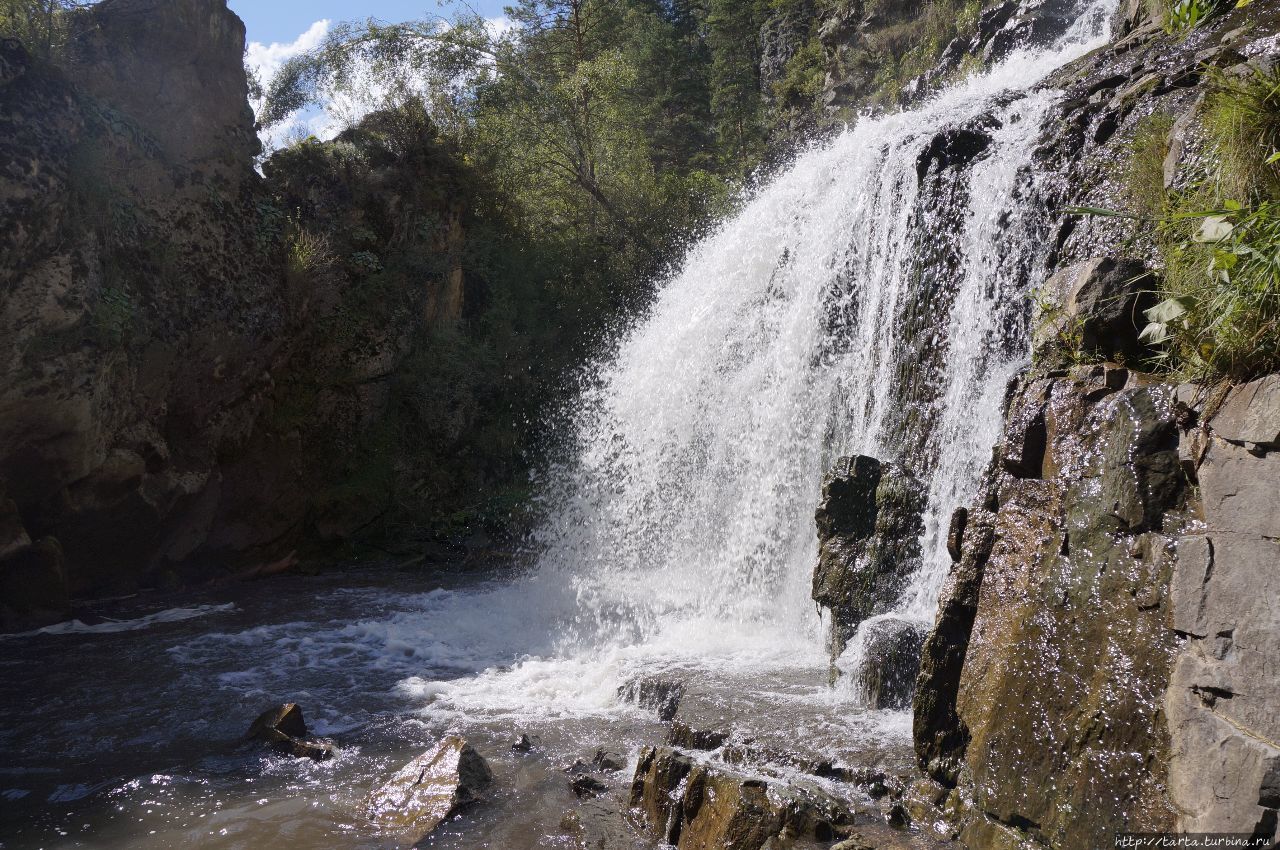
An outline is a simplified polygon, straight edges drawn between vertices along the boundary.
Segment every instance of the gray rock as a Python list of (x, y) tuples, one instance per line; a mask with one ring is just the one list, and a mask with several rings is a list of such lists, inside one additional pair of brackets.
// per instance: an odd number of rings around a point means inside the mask
[(848, 672), (864, 706), (876, 709), (902, 710), (910, 706), (920, 665), (921, 651), (925, 636), (923, 624), (896, 617), (878, 617), (862, 622), (855, 640), (855, 646), (859, 646), (858, 667)]
[(426, 752), (409, 762), (384, 785), (372, 793), (365, 803), (366, 816), (379, 828), (401, 832), (419, 839), (425, 837), (460, 809), (479, 800), (481, 792), (492, 783), (493, 777), (487, 762), (461, 737), (450, 735)]
[(1269, 448), (1280, 448), (1280, 374), (1275, 374), (1236, 387), (1231, 391), (1221, 409), (1212, 418), (1209, 423), (1214, 433), (1226, 440)]
[(1199, 465), (1198, 471), (1205, 521), (1215, 532), (1254, 535), (1280, 539), (1280, 453), (1272, 452), (1258, 458), (1243, 447), (1212, 438)]
[(1155, 304), (1154, 283), (1148, 269), (1138, 261), (1105, 257), (1096, 257), (1071, 266), (1053, 275), (1045, 284), (1043, 295), (1048, 307), (1038, 305), (1033, 345), (1037, 358), (1053, 358), (1066, 345), (1078, 345), (1081, 355), (1131, 363), (1139, 362), (1149, 354), (1148, 347), (1137, 338), (1146, 322), (1142, 312)]
[(820, 541), (819, 562), (813, 576), (812, 598), (832, 612), (832, 627), (829, 646), (833, 659), (841, 653), (860, 622), (873, 615), (887, 612), (896, 602), (908, 577), (918, 568), (920, 556), (919, 539), (923, 529), (924, 490), (916, 480), (893, 465), (866, 456), (841, 458), (824, 479), (821, 501), (814, 517)]

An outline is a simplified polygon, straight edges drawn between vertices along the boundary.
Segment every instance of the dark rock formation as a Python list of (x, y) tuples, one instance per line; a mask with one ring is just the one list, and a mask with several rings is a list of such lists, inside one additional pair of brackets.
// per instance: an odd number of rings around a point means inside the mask
[(824, 479), (821, 502), (815, 515), (820, 544), (819, 563), (813, 577), (812, 599), (832, 612), (830, 647), (833, 658), (841, 653), (860, 622), (873, 615), (887, 612), (899, 597), (905, 581), (919, 566), (919, 537), (923, 529), (922, 515), (925, 497), (917, 481), (891, 464), (884, 464), (872, 457), (841, 458)]
[(334, 753), (333, 745), (324, 742), (308, 740), (308, 732), (301, 708), (293, 703), (286, 703), (264, 712), (253, 722), (245, 739), (263, 745), (277, 753), (320, 761), (328, 760)]
[(819, 790), (794, 784), (772, 783), (742, 775), (725, 766), (697, 761), (678, 751), (667, 748), (647, 748), (641, 753), (631, 792), (631, 806), (638, 811), (655, 839), (682, 850), (694, 848), (739, 848), (743, 850), (758, 850), (781, 835), (790, 840), (831, 842), (842, 828), (853, 823), (852, 811)]
[(1142, 262), (1104, 257), (1082, 261), (1054, 275), (1045, 283), (1035, 324), (1034, 350), (1039, 358), (1049, 357), (1056, 350), (1071, 348), (1074, 356), (1139, 364), (1153, 353), (1138, 337), (1146, 322), (1143, 312), (1157, 302), (1153, 290), (1156, 280)]
[(365, 808), (370, 821), (380, 828), (401, 833), (417, 841), (427, 836), (458, 810), (479, 800), (481, 792), (493, 783), (493, 777), (487, 762), (462, 737), (448, 736), (431, 749), (409, 762), (384, 785), (373, 792), (367, 800)]
[(923, 624), (892, 616), (874, 618), (863, 622), (857, 636), (860, 650), (857, 669), (851, 671), (854, 687), (859, 694), (864, 705), (876, 709), (902, 710), (911, 706), (916, 680), (920, 667), (921, 651), (925, 636)]
[[(1065, 378), (1028, 380), (1015, 392), (1008, 431), (982, 502), (995, 508), (971, 512), (961, 554), (940, 607), (937, 626), (926, 644), (915, 709), (916, 744), (921, 765), (943, 785), (958, 785), (967, 811), (958, 817), (962, 840), (971, 846), (995, 846), (1027, 835), (1054, 849), (1101, 845), (1117, 832), (1172, 829), (1176, 815), (1161, 778), (1169, 759), (1169, 735), (1157, 722), (1177, 638), (1164, 626), (1168, 611), (1167, 589), (1186, 490), (1178, 464), (1173, 390), (1135, 385), (1098, 394), (1086, 366)], [(1018, 422), (1041, 422), (1044, 438), (1028, 442)], [(1002, 462), (1006, 452), (1016, 455), (1016, 463)], [(1043, 456), (1029, 456), (1033, 444)]]
[(673, 719), (677, 712), (686, 687), (682, 682), (647, 676), (643, 676), (624, 683), (618, 690), (618, 696), (621, 700), (655, 712), (660, 720), (665, 722)]
[[(258, 571), (299, 546), (348, 541), (391, 508), (395, 488), (421, 495), (418, 513), (454, 503), (479, 485), (442, 460), (468, 424), (465, 416), (436, 427), (427, 336), (458, 323), (466, 306), (461, 265), (465, 205), (457, 158), (439, 142), (430, 125), (376, 115), (332, 145), (309, 144), (271, 161), (266, 182), (252, 168), (258, 146), (243, 67), (244, 27), (222, 0), (108, 0), (73, 14), (64, 67), (31, 61), (20, 43), (5, 41), (0, 87), (0, 312), (0, 559), (14, 558), (13, 541), (56, 540), (63, 552), (65, 590), (50, 595), (48, 581), (9, 598), (1, 628), (65, 616), (67, 598)], [(427, 448), (408, 457), (389, 435), (410, 434)]]

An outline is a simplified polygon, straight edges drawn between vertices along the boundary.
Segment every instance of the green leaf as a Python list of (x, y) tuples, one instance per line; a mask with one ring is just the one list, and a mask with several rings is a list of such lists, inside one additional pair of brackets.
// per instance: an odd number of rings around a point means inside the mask
[(1153, 322), (1146, 326), (1139, 336), (1139, 340), (1153, 345), (1159, 345), (1164, 343), (1168, 340), (1169, 336), (1168, 326), (1163, 323)]
[(1237, 212), (1241, 210), (1242, 208), (1241, 204), (1237, 201), (1229, 199), (1224, 201), (1224, 208), (1229, 211)]
[(1189, 306), (1183, 299), (1175, 297), (1167, 299), (1144, 311), (1147, 318), (1154, 324), (1162, 324), (1170, 322), (1186, 314)]
[(1141, 217), (1119, 211), (1090, 207), (1069, 207), (1064, 210), (1065, 213), (1071, 215), (1084, 215), (1117, 218), (1136, 219), (1140, 219)]
[(1229, 251), (1217, 250), (1214, 255), (1214, 267), (1223, 270), (1230, 270), (1236, 267), (1239, 262), (1240, 258), (1237, 254)]
[(1199, 230), (1193, 238), (1195, 242), (1206, 243), (1217, 243), (1229, 237), (1234, 229), (1234, 225), (1227, 221), (1225, 216), (1211, 216), (1204, 220)]
[(1274, 152), (1267, 158), (1266, 163), (1267, 165), (1274, 164), (1280, 161), (1280, 150)]

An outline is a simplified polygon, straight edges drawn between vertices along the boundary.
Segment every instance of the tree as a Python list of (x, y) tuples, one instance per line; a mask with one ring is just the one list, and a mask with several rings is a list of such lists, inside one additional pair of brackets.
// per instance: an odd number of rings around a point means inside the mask
[(18, 39), (33, 54), (47, 58), (55, 58), (65, 45), (68, 34), (68, 12), (91, 5), (91, 0), (0, 0), (0, 37)]

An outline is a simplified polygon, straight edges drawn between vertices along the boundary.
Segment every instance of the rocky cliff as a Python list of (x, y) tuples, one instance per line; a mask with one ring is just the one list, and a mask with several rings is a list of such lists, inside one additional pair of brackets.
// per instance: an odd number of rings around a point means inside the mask
[[(1280, 487), (1280, 469), (1274, 461), (1280, 420), (1276, 375), (1237, 386), (1182, 384), (1149, 372), (1134, 322), (1160, 263), (1131, 221), (1065, 217), (1056, 235), (1037, 338), (1037, 360), (1011, 390), (1004, 432), (980, 499), (962, 515), (952, 555), (957, 559), (925, 647), (915, 702), (915, 742), (921, 768), (929, 777), (913, 789), (915, 814), (970, 848), (1109, 846), (1116, 832), (1234, 832), (1278, 839), (1275, 776), (1280, 757), (1280, 702), (1274, 690), (1280, 631), (1271, 588), (1279, 561), (1273, 500)], [(1196, 156), (1196, 122), (1209, 70), (1275, 62), (1276, 10), (1265, 7), (1235, 12), (1183, 39), (1167, 36), (1136, 7), (1122, 11), (1117, 43), (1063, 70), (1053, 82), (1066, 90), (1057, 125), (1040, 152), (1040, 163), (1065, 178), (1048, 185), (1044, 204), (1117, 207), (1123, 190), (1115, 179), (1153, 113), (1171, 116), (1159, 144), (1168, 186)], [(1053, 329), (1065, 320), (1073, 330), (1067, 336)]]
[[(456, 512), (479, 476), (503, 471), (463, 472), (450, 459), (474, 415), (435, 402), (448, 373), (430, 366), (466, 308), (462, 255), (467, 211), (465, 169), (425, 122), (409, 128), (377, 115), (333, 144), (304, 146), (268, 164), (266, 180), (253, 169), (259, 149), (243, 66), (244, 27), (222, 0), (108, 0), (71, 16), (67, 53), (56, 66), (6, 40), (0, 86), (0, 222), (0, 564), (5, 622), (15, 626), (64, 613), (70, 597), (177, 584), (275, 565), (297, 547), (347, 541), (398, 506)], [(413, 457), (396, 460), (394, 451), (407, 442), (424, 445)]]

